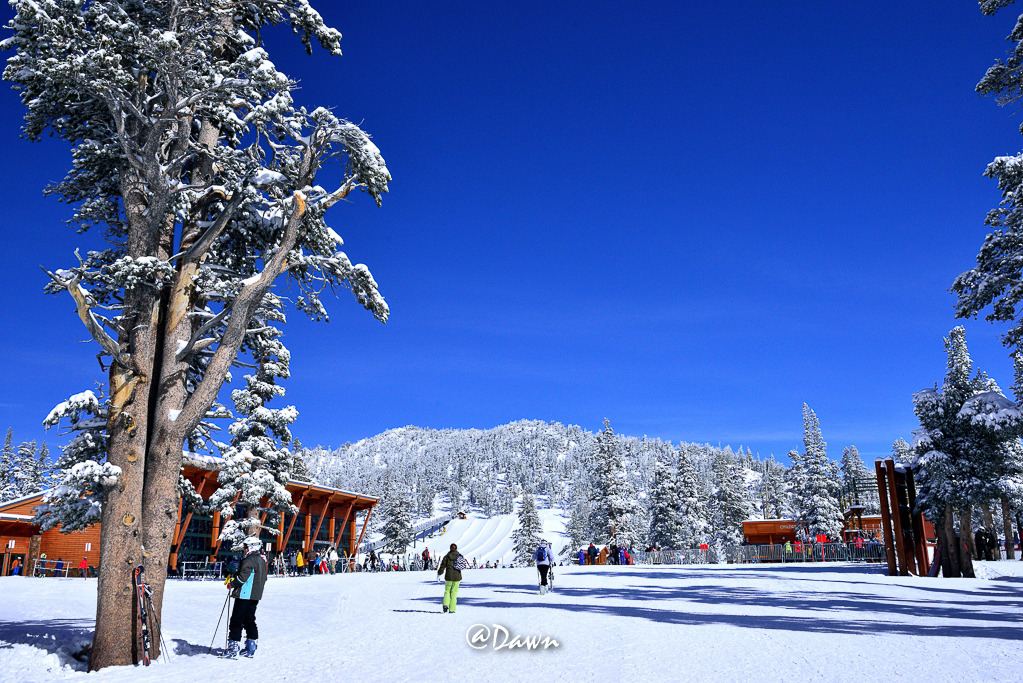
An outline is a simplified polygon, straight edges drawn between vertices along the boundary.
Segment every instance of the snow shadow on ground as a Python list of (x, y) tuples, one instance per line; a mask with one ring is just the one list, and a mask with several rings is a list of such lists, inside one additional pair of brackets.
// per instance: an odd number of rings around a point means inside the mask
[[(688, 569), (675, 572), (630, 572), (626, 575), (632, 585), (619, 587), (583, 588), (566, 585), (567, 579), (556, 587), (557, 602), (514, 602), (467, 596), (458, 600), (468, 608), (537, 608), (633, 618), (683, 625), (728, 625), (743, 628), (846, 634), (882, 634), (1023, 640), (1023, 592), (1015, 586), (984, 586), (979, 592), (943, 589), (940, 585), (910, 587), (943, 592), (940, 603), (923, 596), (918, 600), (879, 595), (874, 592), (814, 591), (799, 592), (798, 587), (779, 592), (776, 585), (760, 590), (755, 583), (764, 578), (778, 579), (778, 574), (767, 576), (751, 571), (702, 573), (706, 579), (741, 579), (749, 583), (745, 586), (692, 583), (702, 576)], [(473, 585), (498, 593), (535, 595), (535, 588), (521, 584), (481, 583)], [(690, 612), (684, 610), (685, 603), (714, 606), (749, 606), (745, 614)], [(765, 608), (795, 611), (798, 615), (749, 615)], [(799, 581), (827, 582), (833, 584), (866, 584), (858, 582), (800, 577)], [(920, 623), (920, 619), (957, 620), (958, 624)], [(664, 579), (676, 574), (682, 585), (664, 585)], [(673, 609), (656, 608), (650, 605), (666, 602), (682, 608)], [(661, 583), (648, 585), (643, 578), (657, 578)], [(854, 568), (837, 573), (864, 574)], [(963, 593), (962, 599), (948, 595)], [(873, 589), (882, 588), (878, 583), (872, 583)], [(580, 602), (559, 602), (574, 598)], [(962, 621), (974, 622), (965, 628)], [(435, 598), (418, 598), (429, 602)]]
[[(210, 644), (205, 645), (192, 643), (184, 639), (174, 638), (170, 640), (173, 644), (173, 651), (174, 655), (187, 656), (203, 656), (209, 654), (216, 655), (223, 651), (223, 647), (213, 647), (211, 653)], [(221, 637), (219, 640), (221, 646), (225, 643)]]
[(74, 666), (82, 666), (87, 658), (87, 648), (91, 646), (93, 634), (93, 621), (85, 619), (53, 619), (34, 621), (0, 621), (0, 643), (28, 645), (51, 654), (57, 654), (62, 663), (71, 663), (73, 659), (80, 663)]

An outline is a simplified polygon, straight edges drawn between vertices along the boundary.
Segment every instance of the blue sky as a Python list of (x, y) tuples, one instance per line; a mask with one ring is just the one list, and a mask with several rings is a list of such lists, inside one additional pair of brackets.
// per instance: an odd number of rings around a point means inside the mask
[[(910, 394), (940, 381), (946, 369), (942, 339), (957, 322), (948, 288), (957, 274), (971, 267), (985, 233), (984, 214), (999, 202), (998, 188), (981, 174), (991, 158), (1020, 151), (1019, 117), (972, 90), (989, 65), (1007, 49), (1014, 11), (984, 18), (974, 2), (845, 3), (588, 3), (397, 3), (317, 3), (323, 16), (343, 33), (344, 57), (308, 56), (289, 34), (271, 33), (267, 45), (277, 66), (300, 81), (299, 104), (331, 107), (371, 132), (395, 179), (381, 209), (367, 198), (333, 209), (332, 226), (345, 239), (348, 256), (370, 267), (393, 313), (383, 326), (348, 297), (330, 303), (331, 323), (311, 325), (292, 312), (284, 338), (293, 355), (287, 398), (301, 413), (294, 432), (306, 444), (340, 445), (394, 427), (485, 428), (522, 418), (574, 423), (595, 431), (607, 416), (618, 433), (752, 448), (763, 456), (801, 447), (801, 403), (816, 410), (833, 459), (852, 443), (870, 460), (916, 426)], [(33, 145), (18, 138), (22, 105), (7, 89), (0, 91), (0, 152), (5, 163), (0, 199), (1, 428), (13, 427), (15, 439), (67, 440), (39, 424), (53, 405), (103, 378), (68, 297), (44, 296), (41, 264), (54, 269), (74, 262), (73, 250), (101, 245), (100, 234), (79, 237), (61, 223), (69, 211), (40, 190), (63, 175), (69, 158), (65, 144), (48, 139)], [(980, 320), (965, 322), (973, 359), (1007, 389), (1012, 366), (997, 337), (1005, 330)]]

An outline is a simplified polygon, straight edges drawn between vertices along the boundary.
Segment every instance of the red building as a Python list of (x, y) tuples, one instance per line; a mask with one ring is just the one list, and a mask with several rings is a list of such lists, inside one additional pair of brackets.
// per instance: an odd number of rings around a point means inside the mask
[[(264, 531), (264, 541), (271, 543), (275, 552), (302, 551), (303, 555), (335, 545), (339, 553), (355, 554), (370, 516), (379, 499), (311, 483), (292, 480), (287, 485), (299, 514), (282, 516), (276, 536)], [(86, 557), (91, 567), (99, 566), (100, 523), (80, 532), (62, 533), (57, 529), (43, 531), (32, 522), (33, 510), (41, 502), (42, 492), (0, 504), (0, 576), (10, 576), (15, 559), (19, 560), (23, 575), (29, 574), (35, 560), (45, 554), (49, 561), (60, 559), (74, 568)], [(169, 563), (174, 570), (180, 562), (213, 559), (220, 549), (218, 540), (222, 522), (219, 511), (204, 515), (188, 509), (179, 501), (178, 520)], [(217, 480), (219, 472), (185, 464), (182, 474), (190, 480), (201, 497), (206, 501), (219, 487)], [(365, 513), (357, 529), (356, 516)]]

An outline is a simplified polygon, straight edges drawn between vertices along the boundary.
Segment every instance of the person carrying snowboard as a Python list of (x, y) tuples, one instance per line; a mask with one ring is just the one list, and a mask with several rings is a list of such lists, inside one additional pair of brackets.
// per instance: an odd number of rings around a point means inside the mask
[(437, 573), (438, 577), (444, 574), (445, 588), (444, 596), (442, 602), (443, 612), (455, 613), (457, 596), (459, 585), (462, 578), (461, 570), (466, 569), (468, 564), (464, 557), (458, 552), (456, 544), (452, 543), (449, 551), (443, 558), (439, 564)]
[(552, 556), (548, 545), (546, 541), (541, 541), (540, 545), (531, 558), (535, 561), (540, 577), (540, 585), (539, 592), (541, 596), (548, 592), (548, 574), (551, 568)]
[(239, 653), (242, 630), (244, 628), (247, 637), (245, 649), (240, 653), (247, 657), (253, 657), (257, 647), (258, 632), (255, 616), (256, 609), (261, 598), (267, 575), (267, 566), (266, 561), (259, 552), (261, 543), (257, 537), (249, 536), (243, 543), (244, 555), (236, 574), (228, 584), (235, 602), (229, 625), (227, 658), (236, 658)]

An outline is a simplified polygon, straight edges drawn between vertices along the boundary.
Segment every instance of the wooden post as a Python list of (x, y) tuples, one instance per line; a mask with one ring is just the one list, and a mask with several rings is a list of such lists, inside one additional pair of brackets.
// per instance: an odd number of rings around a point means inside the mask
[[(355, 503), (359, 501), (360, 496), (357, 494), (355, 498), (347, 507), (343, 521), (339, 528), (337, 530), (337, 534), (334, 540), (334, 546), (337, 548), (345, 529), (349, 523), (349, 518), (352, 514)], [(351, 539), (351, 533), (350, 535), (350, 541)]]
[(311, 548), (310, 534), (311, 532), (311, 515), (309, 514), (311, 511), (311, 506), (304, 518), (303, 539), (303, 551), (307, 558)]
[[(353, 550), (353, 554), (356, 554), (364, 534), (367, 528), (369, 519), (370, 519), (373, 509), (374, 508), (369, 508), (357, 541), (355, 543)], [(355, 520), (353, 515), (353, 524)]]
[(311, 541), (313, 545), (318, 538), (324, 519), (330, 507), (330, 502), (329, 497), (324, 501), (324, 505), (319, 518), (315, 531), (312, 535)]
[(883, 533), (887, 559), (889, 576), (898, 576), (893, 536), (885, 470), (879, 458), (875, 462), (875, 468), (877, 476), (882, 521)]
[(909, 576), (909, 555), (905, 546), (905, 539), (902, 525), (900, 503), (898, 496), (895, 473), (895, 464), (893, 458), (888, 458), (884, 461), (887, 473), (889, 493), (889, 497), (891, 504), (891, 513), (893, 525), (895, 546), (899, 575), (904, 576)]
[[(298, 516), (301, 512), (305, 497), (305, 492), (300, 497), (298, 502), (296, 505), (298, 512), (292, 515), (292, 518), (289, 524), (287, 532), (284, 537), (281, 546), (282, 552), (286, 547)], [(283, 517), (282, 522), (283, 524)]]
[(907, 467), (905, 471), (908, 501), (910, 510), (914, 540), (914, 549), (919, 576), (925, 576), (929, 571), (930, 563), (928, 559), (926, 540), (924, 530), (924, 521), (922, 513), (913, 513), (916, 497), (916, 491), (914, 478), (911, 470)]
[[(186, 533), (195, 509), (189, 511), (184, 520), (181, 519), (182, 501), (179, 500), (179, 528), (174, 540), (170, 557), (170, 564), (172, 568), (176, 569), (177, 558), (180, 545)], [(209, 472), (203, 475), (197, 490), (197, 494), (201, 499), (208, 482), (216, 480), (217, 472)]]
[(284, 530), (284, 514), (282, 513), (279, 518), (277, 530), (278, 531), (276, 541), (277, 549), (276, 547), (277, 552), (283, 552), (284, 548), (283, 542), (284, 540), (283, 534)]

